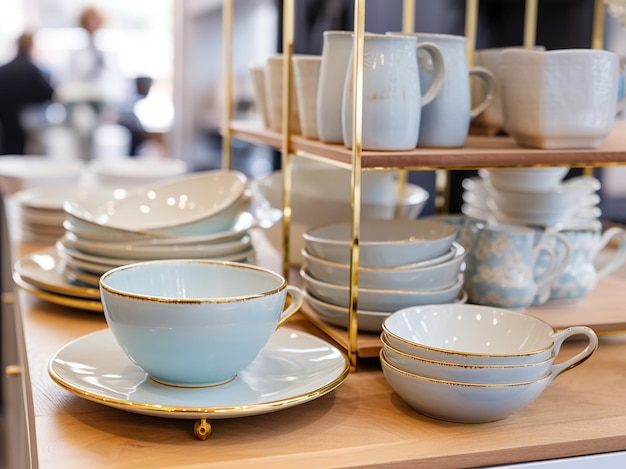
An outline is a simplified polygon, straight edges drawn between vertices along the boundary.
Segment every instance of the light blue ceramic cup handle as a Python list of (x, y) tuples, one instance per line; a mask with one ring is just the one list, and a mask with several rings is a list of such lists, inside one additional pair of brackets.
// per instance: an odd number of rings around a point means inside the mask
[(560, 363), (551, 365), (552, 379), (563, 372), (571, 369), (581, 364), (588, 359), (597, 348), (598, 344), (598, 339), (596, 333), (591, 329), (585, 326), (574, 326), (562, 330), (558, 332), (553, 336), (554, 346), (554, 352), (557, 356), (562, 344), (569, 338), (576, 335), (583, 335), (588, 338), (588, 342), (586, 346), (582, 351), (568, 359)]
[(301, 307), (303, 303), (304, 297), (303, 293), (301, 289), (292, 285), (288, 285), (286, 288), (287, 295), (291, 296), (291, 300), (287, 308), (283, 312), (278, 323), (277, 328), (281, 326), (297, 312), (298, 312)]

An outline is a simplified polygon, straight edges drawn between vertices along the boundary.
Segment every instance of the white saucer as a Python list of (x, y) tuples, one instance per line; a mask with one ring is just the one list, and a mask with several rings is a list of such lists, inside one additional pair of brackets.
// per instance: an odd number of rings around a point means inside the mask
[(281, 326), (274, 334), (260, 355), (231, 382), (218, 386), (202, 388), (180, 388), (159, 384), (148, 378), (147, 374), (131, 362), (115, 340), (110, 330), (106, 329), (80, 337), (59, 349), (49, 362), (48, 370), (51, 377), (56, 383), (83, 398), (125, 411), (162, 417), (186, 419), (222, 419), (256, 415), (278, 411), (313, 400), (337, 388), (349, 374), (349, 364), (347, 358), (335, 347), (322, 339), (307, 333)]

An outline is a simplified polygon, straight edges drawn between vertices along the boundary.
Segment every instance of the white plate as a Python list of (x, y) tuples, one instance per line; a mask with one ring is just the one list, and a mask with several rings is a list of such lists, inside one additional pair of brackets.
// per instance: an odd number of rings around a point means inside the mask
[(32, 253), (21, 258), (15, 263), (14, 270), (23, 281), (41, 289), (57, 294), (87, 299), (100, 300), (100, 293), (98, 289), (90, 287), (77, 285), (71, 282), (65, 274), (65, 270), (64, 263), (59, 256), (55, 248), (53, 247)]
[(221, 419), (255, 415), (278, 411), (313, 400), (337, 388), (349, 374), (348, 360), (338, 349), (322, 339), (307, 333), (284, 327), (276, 331), (258, 357), (232, 381), (223, 385), (203, 388), (179, 388), (157, 383), (148, 378), (147, 374), (131, 362), (115, 340), (110, 330), (106, 329), (80, 337), (59, 349), (49, 362), (48, 373), (56, 383), (83, 398), (125, 411), (162, 417), (188, 419)]
[(23, 280), (15, 270), (13, 273), (13, 281), (17, 286), (39, 298), (54, 304), (65, 306), (77, 309), (100, 312), (103, 311), (101, 301), (87, 299), (55, 293), (42, 289)]

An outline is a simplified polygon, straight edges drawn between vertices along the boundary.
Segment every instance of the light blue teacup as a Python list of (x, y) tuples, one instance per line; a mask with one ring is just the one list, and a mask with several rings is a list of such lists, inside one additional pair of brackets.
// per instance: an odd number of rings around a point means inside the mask
[[(155, 381), (170, 385), (188, 387), (214, 386), (233, 380), (240, 371), (250, 364), (264, 347), (275, 330), (299, 309), (303, 301), (303, 294), (299, 288), (287, 284), (283, 277), (269, 270), (247, 264), (204, 260), (159, 260), (126, 265), (107, 272), (100, 278), (100, 290), (106, 320), (115, 338), (131, 360), (148, 374)], [(287, 293), (291, 296), (291, 303), (285, 308)]]

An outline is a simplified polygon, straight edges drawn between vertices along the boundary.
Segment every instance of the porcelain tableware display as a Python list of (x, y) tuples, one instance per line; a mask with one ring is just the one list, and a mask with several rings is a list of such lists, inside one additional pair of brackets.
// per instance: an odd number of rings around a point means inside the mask
[[(358, 287), (358, 305), (366, 310), (373, 311), (392, 312), (412, 305), (453, 303), (459, 296), (463, 287), (463, 275), (458, 273), (456, 281), (451, 285), (439, 289), (425, 290), (406, 290)], [(320, 299), (348, 309), (350, 302), (350, 289), (349, 284), (340, 285), (323, 282), (314, 277), (303, 267), (300, 272), (303, 282), (308, 291)]]
[(354, 36), (351, 31), (330, 30), (323, 32), (323, 40), (316, 106), (317, 114), (317, 127), (320, 140), (327, 143), (343, 143), (342, 122), (342, 109), (344, 86), (348, 64), (353, 46)]
[[(292, 187), (291, 202), (292, 212), (289, 254), (290, 263), (299, 267), (304, 261), (301, 252), (304, 247), (304, 233), (316, 226), (347, 221), (351, 216), (351, 204), (350, 173), (342, 169), (303, 169), (292, 171)], [(408, 219), (416, 218), (421, 212), (429, 198), (429, 192), (420, 186), (409, 183), (405, 185), (400, 196), (399, 184), (393, 176), (393, 172), (375, 172), (363, 173), (361, 214), (366, 218), (377, 219), (391, 219), (399, 216)], [(254, 199), (252, 203), (266, 204), (269, 208), (283, 211), (282, 173), (277, 171), (253, 182)], [(269, 241), (278, 252), (283, 252), (283, 228), (280, 222), (264, 229)]]
[(292, 59), (294, 74), (294, 83), (297, 99), (297, 103), (302, 135), (307, 138), (314, 139), (318, 139), (319, 136), (317, 124), (317, 96), (319, 85), (320, 70), (322, 58), (316, 55), (296, 55)]
[[(435, 147), (463, 147), (467, 138), (471, 119), (477, 116), (490, 106), (494, 99), (494, 76), (488, 69), (478, 66), (468, 67), (466, 52), (466, 36), (444, 34), (410, 33), (419, 43), (426, 42), (436, 44), (442, 53), (445, 71), (441, 88), (431, 103), (423, 107), (420, 122), (418, 146)], [(420, 83), (422, 90), (426, 91), (436, 77), (431, 57), (418, 51)], [(474, 103), (471, 102), (470, 87), (470, 79), (483, 81), (486, 91), (481, 100)]]
[[(362, 128), (362, 149), (367, 150), (410, 150), (417, 146), (422, 108), (431, 102), (440, 90), (442, 85), (445, 67), (441, 51), (434, 43), (416, 43), (415, 38), (408, 36), (397, 36), (366, 33), (364, 38)], [(343, 143), (348, 147), (352, 147), (354, 89), (353, 82), (354, 54), (351, 53), (347, 69), (343, 94), (342, 115)], [(428, 52), (432, 58), (434, 73), (433, 81), (425, 92), (421, 91), (417, 55), (418, 50)]]
[(465, 423), (480, 423), (501, 420), (522, 409), (539, 397), (556, 376), (548, 374), (541, 378), (533, 381), (501, 384), (484, 384), (439, 380), (410, 373), (393, 366), (381, 354), (380, 359), (384, 376), (394, 391), (409, 405), (423, 415), (442, 420)]
[[(396, 219), (374, 220), (361, 220), (360, 233), (360, 267), (383, 267), (390, 268), (414, 263), (442, 255), (449, 250), (457, 235), (457, 228), (447, 223), (424, 219)], [(336, 262), (347, 264), (350, 262), (351, 224), (346, 222), (320, 226), (311, 229), (303, 235), (305, 247), (312, 255)]]
[[(284, 61), (282, 53), (268, 57), (266, 64), (266, 75), (265, 79), (266, 89), (266, 96), (269, 112), (269, 118), (271, 129), (277, 132), (282, 132), (283, 124), (283, 115)], [(301, 127), (298, 112), (298, 103), (295, 89), (292, 85), (291, 91), (291, 101), (289, 125), (291, 134), (301, 134)], [(291, 73), (292, 84), (294, 83), (293, 67)]]
[[(524, 309), (532, 304), (536, 294), (543, 286), (548, 285), (567, 268), (571, 254), (568, 242), (557, 233), (548, 233), (538, 239), (533, 229), (517, 225), (477, 225), (466, 257), (465, 288), (468, 293), (470, 302), (490, 306), (519, 309)], [(558, 258), (552, 240), (558, 236), (566, 248), (565, 257)], [(535, 268), (543, 255), (549, 261), (544, 269), (540, 272)]]
[[(244, 368), (249, 365), (263, 348), (275, 330), (300, 308), (303, 300), (302, 292), (296, 287), (287, 284), (283, 277), (269, 270), (246, 264), (193, 260), (163, 260), (132, 264), (111, 270), (100, 278), (100, 288), (106, 321), (118, 342), (130, 358), (156, 381), (176, 386), (212, 386), (229, 382)], [(285, 307), (287, 293), (291, 298), (291, 303)]]
[(560, 330), (555, 330), (548, 324), (532, 316), (506, 309), (472, 304), (444, 304), (415, 306), (396, 311), (383, 322), (383, 334), (389, 345), (405, 353), (425, 359), (470, 365), (508, 365), (536, 363), (550, 358), (554, 354), (557, 358), (563, 342), (574, 336), (583, 336), (586, 340), (581, 351), (568, 359), (569, 367), (581, 364), (585, 360), (597, 349), (598, 341), (595, 331), (585, 326), (575, 326)]
[(583, 49), (569, 49), (545, 51), (513, 48), (502, 52), (501, 60), (503, 117), (505, 130), (510, 134), (518, 145), (534, 148), (597, 148), (612, 131), (616, 111), (619, 59), (615, 52), (605, 50)]
[[(397, 268), (383, 268), (359, 267), (359, 286), (365, 288), (403, 290), (438, 290), (446, 288), (457, 282), (465, 256), (465, 249), (457, 243), (453, 243), (452, 248), (448, 251), (454, 253), (450, 259), (434, 264), (424, 261), (428, 265), (423, 265), (419, 262), (410, 266), (404, 266)], [(336, 263), (310, 254), (304, 249), (302, 255), (305, 260), (306, 269), (315, 278), (324, 282), (340, 285), (350, 285), (350, 265), (345, 263)]]
[(555, 376), (569, 368), (569, 363), (554, 364), (554, 354), (547, 359), (530, 363), (507, 365), (472, 365), (431, 360), (408, 354), (392, 347), (385, 339), (385, 335), (381, 333), (382, 356), (387, 362), (400, 370), (433, 379), (480, 384), (504, 384), (531, 381), (539, 379), (551, 373)]

